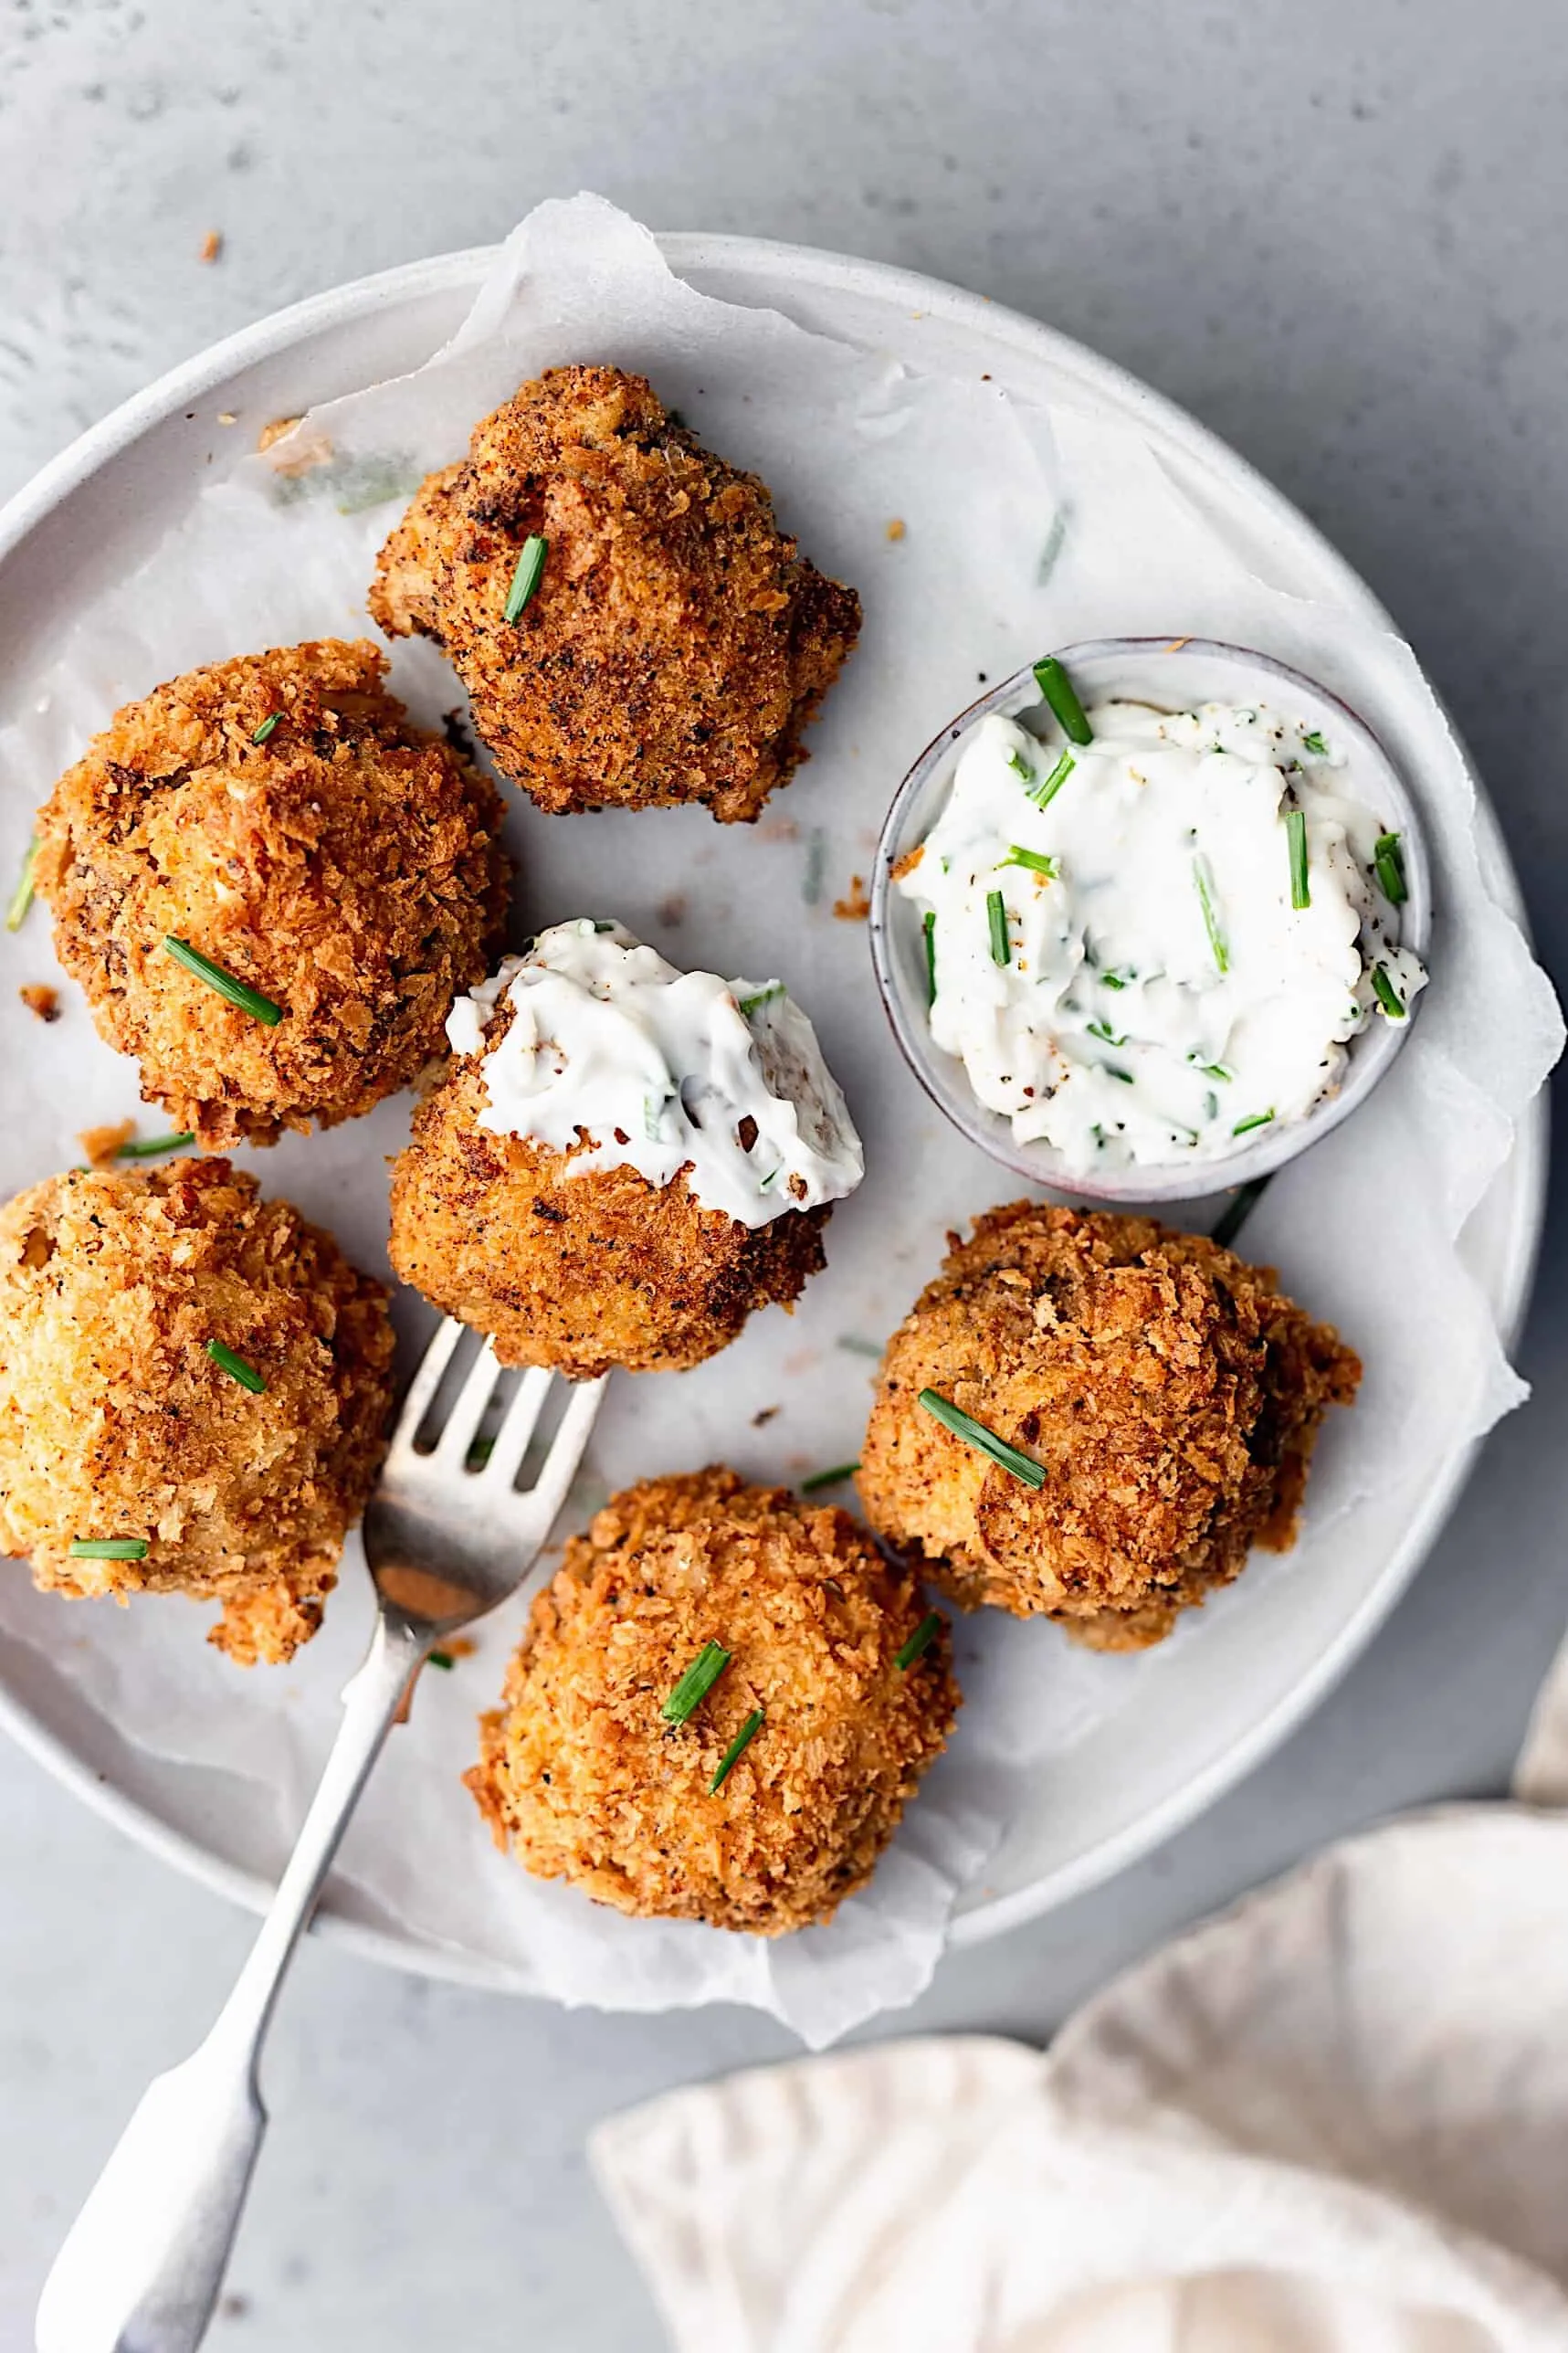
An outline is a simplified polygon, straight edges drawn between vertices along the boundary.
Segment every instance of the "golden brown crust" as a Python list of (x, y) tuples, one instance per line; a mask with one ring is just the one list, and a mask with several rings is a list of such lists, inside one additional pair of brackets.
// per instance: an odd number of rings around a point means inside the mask
[[(628, 1166), (572, 1174), (570, 1156), (533, 1141), (496, 1134), (479, 1125), (488, 1101), (481, 1058), (462, 1057), (416, 1112), (410, 1143), (393, 1166), (390, 1252), (395, 1273), (444, 1312), (490, 1335), (502, 1364), (546, 1365), (581, 1380), (617, 1366), (635, 1371), (687, 1369), (733, 1341), (754, 1309), (790, 1303), (825, 1262), (821, 1235), (830, 1207), (788, 1211), (756, 1230), (693, 1200), (683, 1174), (661, 1189)], [(487, 1050), (498, 1044), (510, 1018), (505, 1011), (488, 1032)]]
[[(429, 477), (382, 552), (369, 608), (388, 635), (427, 634), (444, 646), (470, 696), (476, 730), (502, 769), (548, 811), (703, 803), (722, 821), (751, 820), (805, 756), (799, 737), (858, 638), (861, 611), (856, 592), (817, 573), (777, 526), (766, 487), (715, 457), (665, 411), (645, 379), (603, 365), (551, 369), (475, 427), (468, 459)], [(549, 542), (544, 574), (516, 623), (503, 615), (522, 543), (536, 533)]]
[[(562, 1571), (535, 1600), (498, 1711), (481, 1718), (481, 1760), (465, 1778), (497, 1838), (531, 1873), (574, 1881), (596, 1900), (637, 1915), (692, 1919), (771, 1937), (825, 1919), (869, 1877), (921, 1775), (943, 1747), (958, 1704), (944, 1629), (907, 1672), (894, 1662), (925, 1612), (914, 1578), (888, 1566), (846, 1513), (802, 1505), (783, 1490), (743, 1487), (732, 1471), (720, 1468), (643, 1482), (616, 1498), (567, 1548)], [(731, 1651), (731, 1662), (686, 1725), (667, 1724), (660, 1704), (709, 1640)], [(717, 1793), (709, 1788), (730, 1746), (755, 1709), (764, 1721)]]
[[(1140, 1649), (1168, 1634), (1179, 1611), (1239, 1574), (1251, 1546), (1289, 1547), (1318, 1427), (1329, 1404), (1352, 1402), (1362, 1367), (1331, 1327), (1315, 1323), (1279, 1291), (1273, 1271), (1250, 1266), (1204, 1237), (1178, 1233), (1146, 1219), (1083, 1213), (1019, 1200), (980, 1217), (968, 1241), (952, 1235), (946, 1262), (889, 1345), (858, 1481), (871, 1523), (885, 1539), (930, 1561), (933, 1577), (964, 1607), (990, 1602), (1020, 1615), (1050, 1614), (1093, 1648)], [(916, 1401), (930, 1387), (1042, 1464), (1047, 1477), (1037, 1493), (933, 1419)]]
[[(284, 1660), (318, 1628), (347, 1529), (361, 1513), (383, 1456), (394, 1347), (384, 1288), (348, 1265), (333, 1240), (281, 1200), (262, 1201), (254, 1177), (218, 1159), (181, 1159), (154, 1171), (75, 1172), (39, 1183), (0, 1209), (0, 1552), (30, 1557), (37, 1585), (77, 1596), (175, 1590), (224, 1602), (224, 1621), (208, 1637), (241, 1663)], [(73, 1559), (73, 1539), (143, 1538), (149, 1553), (135, 1561)], [(221, 1340), (264, 1377), (266, 1391), (253, 1395), (206, 1355), (207, 1340)]]
[[(56, 953), (87, 994), (101, 1035), (141, 1060), (144, 1092), (208, 1146), (274, 1141), (282, 1129), (336, 1124), (408, 1084), (443, 1047), (443, 1022), (454, 995), (481, 978), (502, 938), (510, 887), (499, 795), (447, 743), (416, 728), (383, 684), (386, 660), (369, 643), (324, 640), (243, 658), (185, 675), (124, 707), (59, 782), (39, 816), (36, 885), (54, 911)], [(162, 944), (173, 934), (286, 1009), (275, 1028), (262, 1024), (178, 965)]]

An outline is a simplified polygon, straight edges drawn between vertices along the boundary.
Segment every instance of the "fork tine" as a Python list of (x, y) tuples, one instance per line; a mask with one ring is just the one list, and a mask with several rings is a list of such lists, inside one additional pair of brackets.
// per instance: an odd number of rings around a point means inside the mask
[(524, 1500), (533, 1504), (537, 1513), (538, 1542), (542, 1545), (563, 1504), (590, 1435), (609, 1376), (576, 1386), (550, 1448), (541, 1476)]
[(437, 1440), (435, 1455), (443, 1467), (461, 1466), (465, 1461), (500, 1374), (490, 1340), (487, 1340), (466, 1378)]
[(419, 1429), (434, 1398), (465, 1326), (455, 1319), (447, 1318), (443, 1321), (427, 1347), (409, 1388), (393, 1435), (392, 1449), (401, 1452), (412, 1450)]
[(547, 1368), (536, 1366), (528, 1370), (507, 1409), (483, 1473), (488, 1479), (506, 1488), (512, 1486), (554, 1377)]

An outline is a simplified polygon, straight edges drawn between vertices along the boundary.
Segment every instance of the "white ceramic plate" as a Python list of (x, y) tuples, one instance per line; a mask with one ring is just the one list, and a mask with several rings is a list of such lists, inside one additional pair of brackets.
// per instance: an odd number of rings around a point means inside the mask
[[(1414, 1573), (1463, 1484), (1472, 1451), (1452, 1449), (1432, 1475), (1420, 1514), (1363, 1529), (1354, 1574), (1267, 1584), (1246, 1613), (1215, 1611), (1205, 1630), (1201, 1704), (1184, 1674), (1142, 1686), (1136, 1746), (1114, 1722), (1065, 1754), (959, 1913), (955, 1941), (974, 1942), (1065, 1900), (1154, 1846), (1254, 1765), (1306, 1715), (1363, 1645)], [(253, 419), (293, 412), (416, 365), (459, 323), (490, 255), (479, 251), (426, 261), (331, 291), (241, 332), (150, 388), (64, 452), (0, 517), (0, 657), (12, 672), (62, 632), (89, 585), (130, 570), (186, 502), (226, 409)], [(738, 303), (774, 305), (811, 329), (890, 350), (914, 366), (983, 374), (1029, 401), (1070, 400), (1136, 424), (1174, 475), (1289, 591), (1338, 602), (1378, 629), (1391, 626), (1372, 595), (1309, 524), (1237, 456), (1146, 387), (1048, 329), (993, 304), (903, 271), (794, 248), (737, 238), (674, 236), (659, 241), (671, 266), (704, 291)], [(163, 1760), (131, 1745), (29, 1646), (0, 1644), (0, 1721), (70, 1788), (171, 1862), (256, 1907), (279, 1865), (277, 1825), (260, 1793), (221, 1774)], [(1543, 1210), (1546, 1113), (1539, 1098), (1465, 1238), (1470, 1265), (1505, 1332), (1522, 1311)], [(491, 1957), (436, 1945), (363, 1916), (351, 1890), (333, 1884), (321, 1925), (367, 1953), (430, 1973), (511, 1989), (517, 1978)], [(1483, 803), (1490, 861), (1506, 873), (1506, 858)]]

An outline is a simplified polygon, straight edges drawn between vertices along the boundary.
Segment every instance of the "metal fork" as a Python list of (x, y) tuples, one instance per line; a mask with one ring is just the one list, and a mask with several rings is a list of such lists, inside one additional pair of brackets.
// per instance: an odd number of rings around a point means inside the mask
[(269, 1910), (226, 2004), (196, 2052), (150, 2084), (58, 2253), (44, 2289), (37, 2317), (37, 2353), (193, 2353), (204, 2337), (220, 2288), (267, 2121), (258, 2084), (258, 2059), (282, 1981), (370, 1771), (432, 1648), (513, 1594), (543, 1546), (584, 1451), (605, 1381), (582, 1385), (571, 1397), (536, 1485), (521, 1493), (513, 1487), (553, 1377), (537, 1368), (524, 1375), (481, 1468), (468, 1466), (500, 1372), (489, 1341), (465, 1380), (432, 1452), (416, 1445), (465, 1327), (448, 1319), (427, 1348), (406, 1398), (363, 1531), (379, 1610), (367, 1657), (343, 1691), (344, 1714), (320, 1783)]

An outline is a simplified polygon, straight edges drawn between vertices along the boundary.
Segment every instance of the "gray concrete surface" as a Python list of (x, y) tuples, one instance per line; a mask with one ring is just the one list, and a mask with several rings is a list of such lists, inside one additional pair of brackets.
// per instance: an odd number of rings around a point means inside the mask
[[(274, 306), (364, 270), (494, 237), (540, 195), (595, 185), (656, 225), (752, 231), (891, 259), (976, 288), (1054, 322), (1142, 373), (1232, 439), (1320, 520), (1393, 608), (1458, 712), (1499, 801), (1549, 963), (1568, 972), (1562, 573), (1568, 530), (1567, 340), (1568, 16), (1546, 0), (446, 0), (324, 8), (293, 0), (14, 0), (0, 37), (0, 490), (165, 365)], [(595, 2116), (668, 2085), (783, 2052), (781, 2035), (739, 2011), (646, 2021), (574, 2014), (425, 1986), (311, 1949), (299, 1967), (268, 2070), (276, 2123), (214, 2341), (236, 2353), (642, 2352), (661, 2332), (585, 2177), (582, 2135)], [(1072, 2003), (1155, 1940), (1335, 1835), (1414, 1801), (1501, 1788), (1536, 1679), (1562, 1630), (1568, 1252), (1550, 1233), (1524, 1357), (1537, 1401), (1498, 1433), (1438, 1552), (1370, 1654), (1290, 1746), (1158, 1856), (1044, 1924), (944, 1966), (925, 2000), (881, 2030), (985, 2028), (1042, 2040)], [(21, 2353), (44, 2262), (146, 2074), (184, 2051), (226, 1987), (247, 1934), (241, 1918), (89, 1819), (18, 1755), (0, 1753), (0, 2353)], [(196, 259), (209, 227), (225, 237), (216, 264)]]

